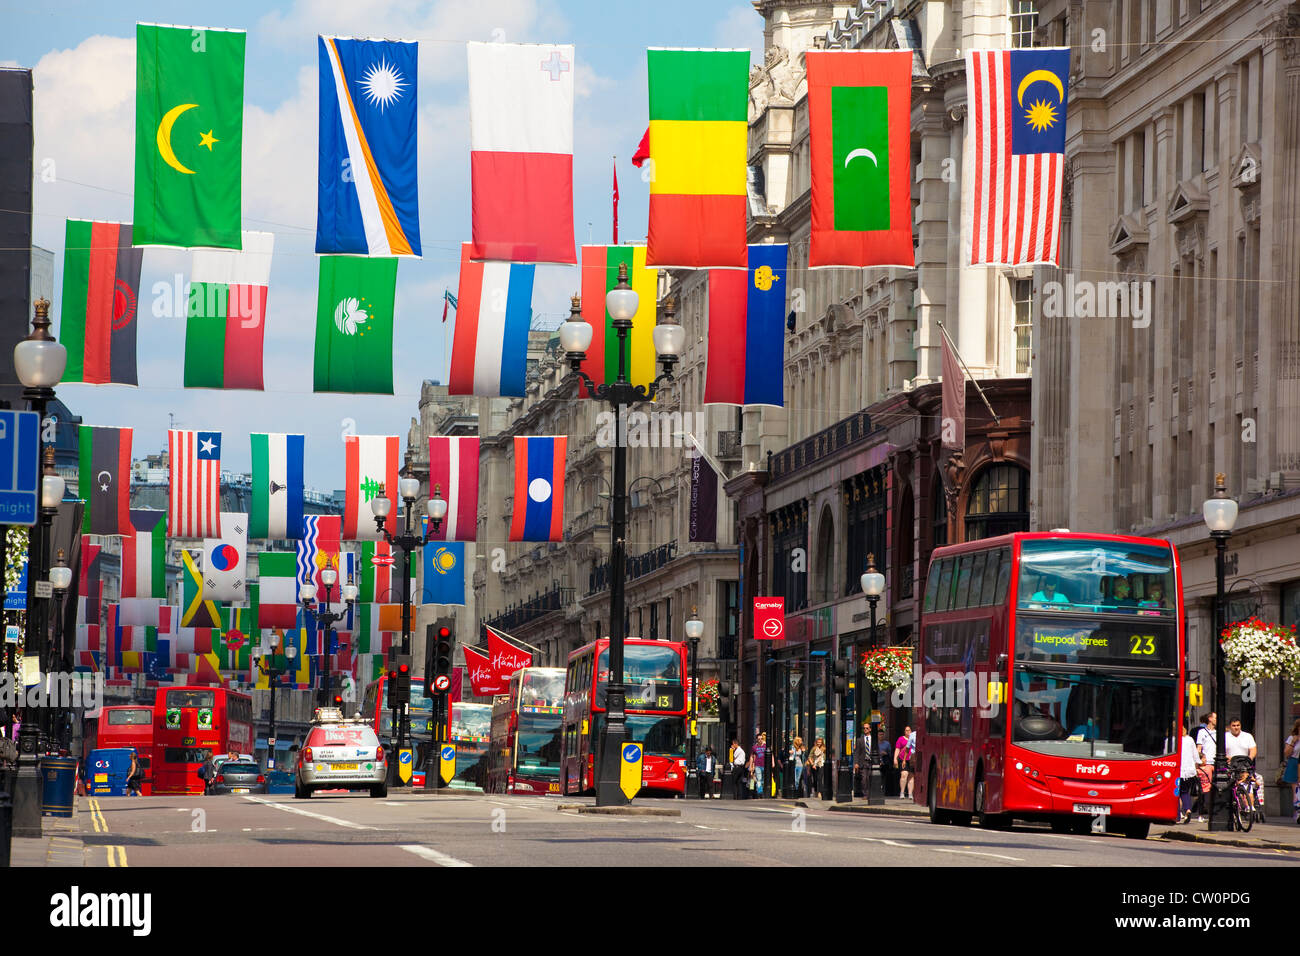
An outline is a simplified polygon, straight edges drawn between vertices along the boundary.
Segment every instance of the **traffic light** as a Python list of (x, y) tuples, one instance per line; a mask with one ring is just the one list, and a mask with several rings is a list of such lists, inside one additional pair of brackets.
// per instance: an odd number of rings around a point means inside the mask
[(832, 663), (833, 685), (833, 692), (838, 695), (843, 695), (847, 693), (848, 685), (848, 672), (849, 664), (847, 660), (843, 659), (837, 659)]
[(409, 703), (410, 699), (411, 669), (411, 657), (400, 653), (396, 648), (390, 648), (388, 659), (388, 701), (390, 706), (401, 706)]
[(733, 685), (729, 683), (719, 682), (718, 706), (719, 720), (726, 725), (733, 720), (733, 709), (735, 705), (735, 693)]

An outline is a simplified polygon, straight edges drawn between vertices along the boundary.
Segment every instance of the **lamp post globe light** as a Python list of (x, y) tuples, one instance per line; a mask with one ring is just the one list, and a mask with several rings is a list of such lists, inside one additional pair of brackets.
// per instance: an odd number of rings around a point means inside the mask
[[(276, 753), (276, 728), (275, 724), (276, 694), (282, 675), (287, 671), (293, 671), (293, 663), (297, 655), (297, 646), (291, 645), (285, 648), (283, 644), (283, 635), (281, 634), (279, 645), (274, 653), (259, 660), (259, 668), (263, 674), (267, 675), (270, 699), (269, 705), (267, 770), (275, 769)], [(288, 661), (288, 667), (283, 669), (280, 665), (281, 655)], [(314, 588), (311, 595), (314, 597)]]
[(616, 416), (613, 464), (610, 569), (609, 680), (607, 695), (607, 713), (598, 755), (596, 806), (622, 806), (630, 802), (619, 787), (619, 760), (626, 733), (624, 674), (626, 522), (626, 448), (623, 442), (625, 411), (631, 406), (654, 400), (661, 382), (671, 382), (685, 339), (685, 330), (673, 321), (675, 314), (671, 297), (665, 303), (665, 321), (654, 328), (652, 336), (663, 371), (648, 385), (633, 384), (629, 378), (630, 336), (640, 297), (628, 284), (628, 266), (620, 262), (617, 285), (606, 294), (605, 305), (617, 337), (617, 369), (614, 381), (597, 384), (580, 368), (593, 338), (593, 327), (582, 318), (580, 296), (572, 296), (570, 317), (560, 328), (560, 340), (573, 373), (581, 380), (589, 396), (609, 404)]
[[(700, 689), (698, 669), (698, 648), (705, 629), (704, 622), (698, 618), (697, 609), (693, 606), (691, 616), (685, 621), (684, 629), (690, 648), (690, 667), (692, 688), (687, 779), (688, 798), (692, 789), (700, 793), (697, 762), (698, 735), (698, 704)], [(702, 782), (711, 789), (711, 781)]]
[[(53, 647), (49, 656), (50, 662), (49, 671), (55, 670), (55, 661), (62, 661), (66, 656), (66, 650), (64, 646), (63, 609), (64, 599), (72, 579), (72, 570), (66, 564), (64, 550), (59, 548), (56, 561), (49, 570), (48, 580), (52, 588), (55, 618)], [(52, 726), (55, 730), (56, 743), (61, 749), (68, 744), (68, 717), (64, 701), (54, 704)], [(59, 477), (60, 486), (63, 480)]]
[(1213, 618), (1212, 645), (1214, 656), (1215, 684), (1214, 706), (1217, 717), (1214, 767), (1210, 798), (1208, 829), (1212, 831), (1227, 829), (1231, 826), (1226, 812), (1228, 780), (1225, 750), (1226, 704), (1226, 680), (1224, 654), (1219, 639), (1226, 625), (1225, 588), (1225, 555), (1227, 542), (1230, 537), (1238, 515), (1238, 503), (1227, 496), (1224, 473), (1217, 473), (1214, 495), (1203, 503), (1203, 516), (1216, 548), (1216, 588)]
[[(885, 589), (885, 576), (877, 570), (874, 559), (874, 554), (867, 554), (868, 569), (860, 577), (861, 588), (868, 601), (870, 609), (870, 641), (873, 648), (877, 647), (877, 604)], [(859, 755), (865, 770), (863, 785), (863, 801), (869, 805), (871, 801), (870, 796), (872, 774), (870, 765), (871, 753), (867, 752)], [(864, 680), (863, 684), (864, 688), (870, 688), (870, 683)], [(869, 734), (864, 733), (864, 740), (869, 740)], [(867, 712), (870, 713), (870, 701)]]

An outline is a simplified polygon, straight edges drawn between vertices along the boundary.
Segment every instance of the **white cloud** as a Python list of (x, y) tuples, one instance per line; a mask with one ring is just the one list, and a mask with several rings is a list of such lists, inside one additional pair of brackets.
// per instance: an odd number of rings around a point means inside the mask
[(763, 55), (763, 19), (749, 3), (729, 8), (727, 14), (714, 26), (714, 37), (720, 48), (751, 49), (751, 63), (761, 64)]

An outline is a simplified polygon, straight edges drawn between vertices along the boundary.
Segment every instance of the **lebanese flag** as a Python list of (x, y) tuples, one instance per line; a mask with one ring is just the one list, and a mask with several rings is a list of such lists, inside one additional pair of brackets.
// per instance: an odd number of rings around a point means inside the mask
[(345, 441), (345, 505), (342, 534), (344, 540), (381, 540), (370, 503), (382, 491), (394, 503), (388, 519), (389, 530), (395, 528), (399, 504), (398, 477), (400, 449), (398, 436), (346, 436)]
[(472, 42), (468, 45), (471, 152), (473, 259), (576, 264), (573, 228), (573, 115), (575, 58), (573, 45), (488, 43)]
[(479, 437), (430, 436), (429, 440), (429, 481), (431, 493), (436, 489), (448, 505), (447, 514), (437, 531), (432, 532), (431, 537), (438, 540), (459, 541), (476, 541), (479, 471)]

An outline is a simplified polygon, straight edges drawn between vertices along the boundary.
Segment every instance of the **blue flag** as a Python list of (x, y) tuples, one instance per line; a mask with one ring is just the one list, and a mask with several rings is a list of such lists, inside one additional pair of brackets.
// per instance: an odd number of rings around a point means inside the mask
[(423, 546), (423, 576), (421, 596), (421, 604), (462, 605), (466, 604), (465, 577), (465, 542), (435, 542)]

